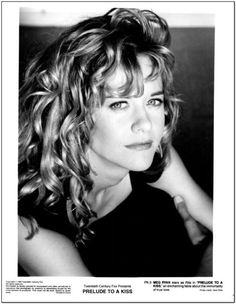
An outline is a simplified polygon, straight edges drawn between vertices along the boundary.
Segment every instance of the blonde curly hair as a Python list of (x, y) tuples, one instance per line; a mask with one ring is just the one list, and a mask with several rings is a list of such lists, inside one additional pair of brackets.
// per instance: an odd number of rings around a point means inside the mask
[(87, 19), (69, 28), (60, 35), (58, 39), (36, 57), (29, 65), (25, 75), (25, 81), (20, 91), (19, 136), (19, 214), (31, 219), (32, 224), (29, 238), (37, 231), (37, 225), (30, 213), (30, 205), (39, 206), (53, 212), (53, 208), (58, 204), (66, 203), (68, 219), (77, 229), (77, 235), (76, 242), (83, 242), (88, 236), (87, 223), (95, 214), (86, 201), (86, 195), (92, 188), (93, 183), (90, 177), (90, 165), (86, 158), (86, 149), (89, 143), (90, 133), (93, 127), (92, 110), (96, 107), (102, 105), (107, 78), (115, 71), (118, 66), (123, 68), (127, 79), (126, 84), (113, 93), (122, 96), (141, 95), (143, 88), (143, 79), (137, 56), (143, 54), (151, 60), (153, 67), (150, 79), (161, 76), (163, 83), (164, 94), (165, 120), (165, 130), (161, 143), (164, 155), (158, 167), (163, 167), (166, 163), (171, 135), (176, 124), (178, 115), (178, 100), (174, 94), (172, 73), (174, 65), (174, 57), (168, 48), (170, 41), (170, 34), (166, 21), (151, 11), (134, 9), (114, 9), (102, 16)]

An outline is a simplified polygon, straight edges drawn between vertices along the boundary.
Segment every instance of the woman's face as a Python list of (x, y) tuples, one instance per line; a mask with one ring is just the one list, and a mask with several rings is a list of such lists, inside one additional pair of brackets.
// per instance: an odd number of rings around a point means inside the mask
[[(107, 97), (101, 107), (95, 110), (93, 117), (94, 121), (94, 127), (91, 133), (90, 143), (88, 151), (88, 155), (91, 166), (96, 172), (96, 162), (100, 162), (105, 171), (106, 168), (114, 169), (117, 168), (127, 170), (138, 171), (142, 171), (150, 167), (155, 153), (157, 149), (163, 134), (164, 124), (164, 99), (162, 81), (160, 77), (153, 80), (144, 82), (144, 91), (143, 95), (139, 97), (123, 98), (114, 98)], [(125, 79), (124, 72), (118, 68), (114, 74), (108, 79), (107, 83), (109, 87), (116, 88), (124, 84)], [(150, 60), (144, 56), (140, 56), (139, 61), (144, 79), (151, 73), (152, 68)]]

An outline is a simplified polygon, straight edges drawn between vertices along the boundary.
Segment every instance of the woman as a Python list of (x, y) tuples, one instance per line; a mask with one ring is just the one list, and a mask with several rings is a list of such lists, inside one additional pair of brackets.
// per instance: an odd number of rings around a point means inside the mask
[[(161, 276), (181, 276), (196, 275), (204, 246), (193, 246), (187, 232), (192, 236), (191, 229), (187, 231), (174, 205), (173, 196), (187, 227), (193, 218), (212, 231), (212, 205), (209, 199), (189, 176), (178, 155), (171, 145), (171, 137), (177, 121), (179, 100), (174, 93), (172, 79), (174, 57), (168, 48), (170, 37), (167, 23), (152, 12), (133, 9), (115, 9), (102, 16), (87, 19), (70, 28), (30, 64), (20, 93), (19, 178), (19, 263), (29, 275)], [(190, 215), (180, 208), (185, 200)]]

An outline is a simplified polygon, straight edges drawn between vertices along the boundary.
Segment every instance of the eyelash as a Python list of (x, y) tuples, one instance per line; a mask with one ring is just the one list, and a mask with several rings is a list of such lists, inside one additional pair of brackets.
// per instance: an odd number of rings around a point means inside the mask
[[(125, 101), (118, 101), (120, 102), (115, 102), (110, 105), (109, 107), (113, 110), (121, 110), (125, 109), (128, 105), (129, 104)], [(120, 106), (125, 105), (122, 107)]]
[[(109, 106), (112, 110), (116, 111), (114, 110), (123, 110), (127, 108), (128, 107), (128, 103), (125, 101), (117, 101), (119, 102), (115, 102), (109, 105), (111, 106)], [(150, 99), (147, 104), (150, 106), (158, 107), (162, 105), (163, 104), (163, 100), (159, 98), (153, 98), (155, 99)], [(153, 102), (154, 100), (154, 104), (149, 103), (152, 102)]]
[(162, 105), (163, 104), (163, 100), (159, 98), (153, 98), (155, 99), (151, 99), (147, 102), (149, 103), (153, 101), (155, 101), (155, 103), (154, 104), (150, 104), (151, 106), (158, 107)]

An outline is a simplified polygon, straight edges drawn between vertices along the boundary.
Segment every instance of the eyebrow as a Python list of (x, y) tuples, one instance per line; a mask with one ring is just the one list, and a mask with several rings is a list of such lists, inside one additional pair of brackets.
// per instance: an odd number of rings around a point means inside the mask
[(150, 96), (163, 95), (164, 95), (164, 91), (163, 90), (161, 91), (157, 91), (152, 93)]
[[(162, 90), (160, 91), (158, 91), (151, 93), (150, 97), (161, 95), (164, 95), (164, 91)], [(105, 95), (105, 98), (108, 99), (119, 99), (122, 97), (117, 96), (107, 95)]]

